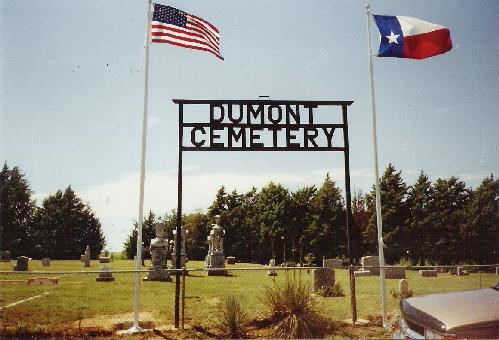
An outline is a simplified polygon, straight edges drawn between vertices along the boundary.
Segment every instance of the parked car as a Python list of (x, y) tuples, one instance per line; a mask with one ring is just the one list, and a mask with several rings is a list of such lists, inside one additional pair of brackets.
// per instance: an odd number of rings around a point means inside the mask
[(401, 312), (400, 331), (394, 334), (394, 338), (427, 339), (477, 338), (484, 339), (499, 339), (499, 283), (494, 287), (468, 291), (432, 294), (403, 299), (400, 304)]

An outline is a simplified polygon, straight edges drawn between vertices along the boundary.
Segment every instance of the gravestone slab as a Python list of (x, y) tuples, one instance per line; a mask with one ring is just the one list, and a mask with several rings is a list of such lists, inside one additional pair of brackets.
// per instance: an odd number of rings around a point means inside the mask
[(324, 268), (319, 268), (312, 270), (313, 274), (314, 290), (315, 292), (332, 287), (333, 285), (334, 287), (335, 279), (335, 271), (331, 268), (326, 267)]
[(29, 286), (48, 285), (57, 285), (58, 283), (58, 278), (31, 278), (27, 280), (27, 285)]
[(0, 262), (10, 262), (10, 252), (8, 251), (4, 251), (0, 252)]
[(339, 259), (323, 259), (323, 267), (335, 268), (339, 268), (343, 267), (343, 260)]
[(96, 279), (97, 282), (110, 282), (115, 280), (115, 279), (112, 274), (112, 268), (110, 265), (104, 264), (106, 265), (101, 266), (101, 270), (98, 277)]
[(24, 256), (21, 256), (17, 258), (17, 262), (15, 266), (13, 267), (14, 271), (28, 271), (28, 266), (29, 258)]
[(232, 264), (232, 265), (236, 263), (236, 258), (232, 256), (229, 256), (226, 258), (227, 264)]
[(100, 263), (110, 263), (110, 259), (111, 261), (110, 257), (100, 257), (99, 260)]
[(437, 277), (437, 271), (435, 270), (419, 270), (419, 275), (422, 277)]
[(45, 267), (50, 267), (50, 258), (42, 258), (42, 266)]
[(495, 268), (496, 274), (497, 275), (499, 275), (499, 267), (497, 267)]
[(465, 276), (469, 275), (469, 272), (462, 267), (457, 267), (457, 276)]
[(368, 270), (362, 270), (358, 271), (354, 271), (354, 276), (357, 277), (362, 277), (371, 276), (371, 272)]
[(168, 240), (165, 239), (165, 232), (164, 225), (160, 223), (156, 223), (155, 228), (156, 238), (151, 240), (150, 245), (151, 263), (149, 267), (148, 271), (146, 275), (143, 279), (145, 281), (153, 281), (168, 282), (172, 280), (168, 269), (167, 260), (167, 256), (169, 248)]
[(385, 269), (385, 278), (388, 279), (404, 279), (406, 278), (405, 269), (403, 268), (392, 267), (388, 267), (386, 268)]
[(379, 266), (379, 257), (377, 256), (365, 256), (361, 258), (360, 262), (362, 267), (367, 267), (362, 269), (364, 270), (369, 270), (372, 276), (373, 275), (379, 275), (380, 271)]
[[(208, 272), (208, 276), (227, 276), (227, 271), (221, 269), (225, 268), (225, 263), (224, 244), (223, 244), (225, 232), (219, 224), (220, 220), (220, 216), (216, 214), (215, 219), (215, 224), (212, 224), (212, 229), (209, 236), (207, 238), (209, 247), (208, 254), (205, 260)], [(217, 270), (210, 270), (212, 269), (219, 269)]]
[(456, 274), (457, 276), (457, 268), (455, 267), (451, 267), (449, 270), (449, 272), (450, 274), (455, 276)]

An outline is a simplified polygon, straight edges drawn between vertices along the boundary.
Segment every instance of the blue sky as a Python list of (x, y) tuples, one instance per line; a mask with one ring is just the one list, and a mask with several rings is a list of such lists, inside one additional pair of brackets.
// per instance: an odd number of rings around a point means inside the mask
[[(147, 1), (19, 1), (0, 1), (1, 25), (0, 75), (0, 160), (24, 171), (39, 203), (46, 196), (71, 185), (82, 199), (89, 203), (100, 219), (110, 249), (119, 250), (138, 215), (139, 176), (144, 78), (144, 41), (146, 29)], [(354, 100), (349, 112), (352, 188), (368, 192), (373, 184), (372, 144), (365, 3), (360, 1), (283, 1), (199, 0), (162, 2), (208, 20), (220, 29), (223, 62), (209, 54), (162, 44), (152, 44), (150, 56), (149, 111), (146, 169), (145, 208), (162, 214), (176, 207), (177, 146), (177, 112), (171, 98), (210, 99), (257, 99), (259, 95), (268, 95), (273, 99)], [(484, 177), (499, 171), (499, 1), (370, 1), (372, 12), (376, 14), (411, 16), (450, 28), (454, 49), (449, 53), (421, 61), (387, 58), (373, 59), (378, 118), (378, 139), (380, 172), (392, 161), (410, 185), (422, 169), (433, 179), (457, 176), (475, 188)], [(245, 192), (253, 185), (260, 187), (273, 180), (293, 189), (306, 185), (320, 185), (327, 171), (344, 188), (342, 153), (198, 153), (184, 154), (184, 206), (186, 212), (207, 209), (220, 185)], [(373, 25), (372, 38), (374, 52), (380, 37)]]

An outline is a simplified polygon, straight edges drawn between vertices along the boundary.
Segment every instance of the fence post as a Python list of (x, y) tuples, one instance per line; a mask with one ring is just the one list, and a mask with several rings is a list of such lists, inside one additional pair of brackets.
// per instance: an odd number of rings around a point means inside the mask
[(184, 329), (184, 318), (185, 300), (185, 286), (186, 272), (186, 268), (187, 267), (183, 266), (182, 271), (182, 329)]
[(351, 263), (349, 268), (350, 288), (351, 301), (352, 319), (352, 324), (355, 325), (357, 321), (356, 301), (355, 288), (355, 282), (354, 267)]

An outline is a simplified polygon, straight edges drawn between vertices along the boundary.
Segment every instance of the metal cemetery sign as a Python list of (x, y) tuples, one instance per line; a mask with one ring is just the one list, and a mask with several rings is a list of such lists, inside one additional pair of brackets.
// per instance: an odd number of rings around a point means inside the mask
[[(353, 101), (286, 101), (264, 100), (188, 100), (174, 99), (174, 103), (179, 105), (179, 131), (187, 138), (181, 140), (182, 151), (345, 151), (348, 145), (335, 145), (333, 139), (336, 129), (342, 129), (345, 137), (347, 128), (347, 108)], [(323, 106), (340, 106), (343, 113), (343, 122), (334, 124), (330, 123), (316, 123), (317, 109)], [(184, 105), (204, 105), (205, 116), (209, 117), (209, 122), (184, 122)]]
[[(172, 99), (178, 106), (179, 120), (178, 133), (179, 142), (178, 159), (178, 200), (176, 226), (176, 242), (181, 245), (182, 205), (182, 151), (331, 151), (344, 152), (345, 172), (346, 219), (348, 256), (352, 265), (351, 243), (350, 238), (351, 205), (349, 161), (348, 121), (347, 113), (352, 101), (306, 101), (284, 100), (202, 100)], [(180, 272), (176, 271), (175, 324), (178, 327), (179, 317)], [(321, 119), (325, 113), (328, 119), (335, 109), (341, 113), (341, 122), (331, 123), (323, 123)], [(186, 122), (184, 108), (188, 106), (195, 111), (196, 122)], [(181, 247), (176, 247), (176, 268), (181, 268)], [(352, 310), (355, 310), (355, 302), (352, 302)]]

